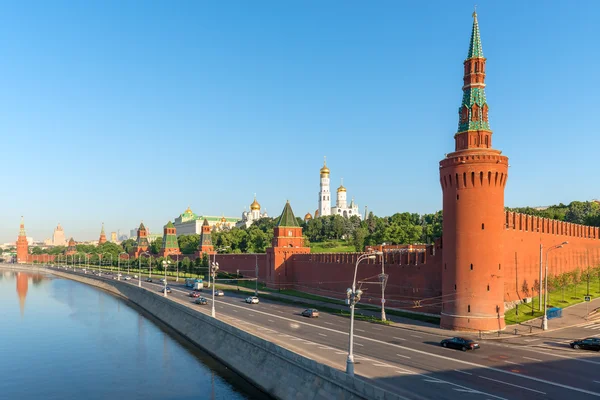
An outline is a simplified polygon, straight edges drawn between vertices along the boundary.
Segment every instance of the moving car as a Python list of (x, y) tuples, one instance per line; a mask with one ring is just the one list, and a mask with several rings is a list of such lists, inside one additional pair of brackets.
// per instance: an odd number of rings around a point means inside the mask
[(463, 351), (479, 349), (480, 348), (479, 344), (471, 340), (459, 337), (452, 337), (454, 338), (446, 339), (442, 340), (440, 344), (443, 347), (458, 349)]
[(130, 276), (126, 276), (125, 275), (124, 280), (131, 280), (131, 277)]
[(165, 283), (165, 279), (163, 278), (161, 278), (159, 282), (163, 284)]
[(144, 281), (148, 282), (152, 282), (154, 281), (150, 278), (146, 278), (146, 280)]
[(194, 291), (189, 293), (189, 297), (193, 297), (196, 298), (200, 297), (200, 293)]
[(600, 338), (591, 337), (591, 338), (582, 339), (580, 340), (576, 340), (570, 343), (570, 347), (574, 349), (580, 349), (589, 350), (600, 351)]
[(251, 304), (258, 304), (259, 302), (259, 301), (258, 297), (254, 296), (252, 296), (245, 299), (245, 302)]
[(302, 316), (308, 317), (311, 318), (318, 318), (319, 316), (319, 311), (316, 309), (307, 309), (302, 312)]
[(202, 305), (207, 305), (208, 303), (207, 299), (203, 297), (200, 297), (193, 301), (197, 304)]
[(164, 292), (166, 290), (167, 293), (171, 293), (171, 288), (167, 286), (165, 289), (165, 287), (161, 287), (158, 291), (160, 292)]
[(215, 296), (224, 296), (224, 292), (222, 290), (219, 290), (215, 291)]

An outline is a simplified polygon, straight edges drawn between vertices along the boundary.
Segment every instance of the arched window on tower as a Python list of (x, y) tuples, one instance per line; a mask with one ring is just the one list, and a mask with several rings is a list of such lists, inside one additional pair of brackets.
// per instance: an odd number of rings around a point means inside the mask
[(480, 112), (480, 107), (476, 104), (474, 104), (472, 108), (472, 112), (471, 119), (473, 121), (477, 121), (480, 119), (479, 110)]
[(482, 108), (482, 120), (486, 122), (488, 122), (488, 105), (486, 104), (484, 104)]

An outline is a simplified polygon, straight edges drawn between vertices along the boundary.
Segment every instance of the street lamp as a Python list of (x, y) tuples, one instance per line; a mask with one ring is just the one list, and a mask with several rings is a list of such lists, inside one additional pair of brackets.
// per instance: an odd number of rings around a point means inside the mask
[[(381, 275), (379, 277), (381, 284), (381, 319), (382, 321), (386, 321), (385, 307), (385, 289), (387, 282), (387, 278), (389, 277), (385, 274), (384, 265), (384, 255), (383, 251), (381, 251), (382, 252), (376, 252), (376, 254), (381, 255), (381, 259), (382, 271)], [(382, 245), (382, 249), (383, 250), (383, 246)]]
[(179, 264), (178, 257), (178, 253), (176, 256), (176, 282), (180, 281), (179, 280), (179, 272), (178, 268)]
[(548, 298), (548, 254), (553, 250), (559, 249), (568, 244), (568, 242), (566, 241), (558, 245), (555, 245), (549, 248), (546, 253), (545, 277), (544, 300), (544, 314), (542, 322), (542, 330), (548, 330), (547, 306)]
[(350, 324), (349, 347), (346, 368), (346, 373), (351, 376), (354, 376), (354, 363), (353, 346), (354, 312), (355, 304), (359, 301), (362, 294), (362, 290), (356, 290), (356, 279), (358, 266), (361, 261), (368, 259), (376, 259), (376, 254), (363, 254), (357, 258), (352, 286), (352, 288), (348, 288), (346, 292), (347, 296), (346, 304), (350, 306), (351, 315), (350, 318)]
[(211, 270), (213, 282), (212, 291), (212, 308), (211, 315), (214, 319), (215, 317), (215, 282), (216, 272), (217, 272), (219, 268), (219, 264), (217, 262), (213, 262)]
[(163, 259), (162, 263), (165, 274), (164, 275), (164, 297), (167, 297), (167, 266), (171, 264), (171, 260), (170, 259), (166, 261), (164, 260)]
[(140, 254), (139, 254), (138, 258), (139, 264), (138, 278), (139, 278), (138, 286), (141, 287), (142, 287), (141, 282), (141, 274), (142, 276), (141, 269), (141, 259), (143, 255), (148, 255), (150, 258), (150, 263), (152, 257), (149, 252), (144, 252)]
[(255, 287), (255, 295), (257, 298), (258, 294), (258, 272), (259, 274), (258, 268), (258, 264), (257, 255), (255, 255), (255, 270), (256, 274)]
[(110, 268), (112, 272), (113, 258), (113, 257), (112, 253), (101, 253), (101, 255), (108, 254), (110, 257), (110, 267), (112, 268)]
[(129, 274), (129, 254), (125, 252), (120, 252), (118, 256), (118, 270), (117, 279), (120, 280), (120, 263), (121, 255), (123, 254), (127, 255), (128, 259), (128, 276)]
[[(215, 250), (213, 257), (213, 264), (217, 263), (216, 262), (216, 254), (220, 251), (225, 250), (231, 246), (225, 246), (220, 248), (219, 248)], [(210, 276), (210, 271), (209, 273), (209, 278), (208, 287), (211, 287)], [(213, 280), (213, 284), (214, 286), (214, 282)]]

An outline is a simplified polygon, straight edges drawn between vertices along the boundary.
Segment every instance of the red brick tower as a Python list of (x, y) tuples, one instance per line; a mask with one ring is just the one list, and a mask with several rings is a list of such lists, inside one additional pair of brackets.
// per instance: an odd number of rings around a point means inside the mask
[(266, 249), (267, 255), (267, 284), (272, 287), (279, 287), (283, 284), (291, 282), (292, 276), (290, 257), (294, 254), (305, 254), (310, 253), (310, 248), (304, 246), (304, 239), (302, 233), (302, 229), (299, 225), (295, 217), (288, 200), (274, 229), (274, 237), (272, 240), (272, 247)]
[(442, 289), (444, 302), (441, 315), (441, 327), (458, 330), (496, 330), (505, 328), (504, 317), (503, 239), (504, 191), (507, 178), (508, 158), (492, 147), (492, 134), (488, 121), (488, 107), (484, 91), (485, 68), (486, 60), (483, 55), (480, 38), (477, 16), (475, 12), (468, 56), (464, 63), (464, 79), (462, 104), (459, 110), (459, 122), (458, 131), (455, 135), (455, 151), (448, 154), (440, 163), (440, 180), (443, 192), (443, 254)]
[(76, 243), (72, 237), (71, 237), (68, 243), (68, 246), (65, 252), (65, 255), (73, 255), (77, 253), (76, 244)]
[(134, 257), (138, 257), (142, 253), (148, 250), (149, 246), (149, 242), (147, 236), (147, 231), (142, 221), (137, 232), (137, 237), (136, 242), (134, 246), (131, 251), (130, 255)]
[(104, 223), (102, 223), (102, 227), (98, 243), (100, 245), (104, 243), (106, 243), (107, 239), (106, 238), (104, 227)]
[(177, 238), (176, 233), (176, 229), (173, 223), (170, 220), (164, 227), (163, 239), (162, 248), (159, 254), (164, 257), (171, 255), (176, 255), (181, 254), (179, 247)]
[(28, 260), (28, 244), (24, 227), (24, 220), (21, 216), (20, 232), (16, 243), (17, 251), (17, 263), (26, 263)]
[(196, 257), (202, 258), (203, 253), (214, 254), (214, 248), (212, 243), (211, 232), (211, 228), (206, 218), (205, 218), (203, 223), (202, 228), (201, 234), (199, 242), (198, 250), (196, 253)]

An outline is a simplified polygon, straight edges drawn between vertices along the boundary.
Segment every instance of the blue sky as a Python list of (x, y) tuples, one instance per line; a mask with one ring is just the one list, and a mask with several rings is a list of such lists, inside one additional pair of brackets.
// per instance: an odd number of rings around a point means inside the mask
[[(107, 230), (127, 232), (142, 220), (155, 232), (190, 205), (197, 214), (238, 216), (251, 202), (254, 194), (271, 215), (278, 214), (288, 198), (297, 216), (316, 210), (320, 167), (326, 154), (335, 187), (343, 176), (349, 197), (381, 216), (405, 211), (427, 213), (442, 208), (437, 162), (452, 150), (462, 92), (462, 63), (466, 55), (472, 23), (473, 1), (431, 1), (426, 3), (402, 1), (257, 1), (101, 1), (58, 1), (4, 2), (0, 8), (0, 96), (4, 195), (0, 197), (0, 242), (16, 240), (20, 215), (25, 215), (28, 234), (38, 241), (50, 236), (58, 221), (75, 240), (96, 239), (104, 221)], [(484, 53), (487, 58), (487, 94), (494, 145), (511, 159), (506, 196), (506, 206), (545, 205), (600, 197), (597, 178), (599, 61), (597, 19), (600, 3), (580, 0), (575, 7), (564, 1), (478, 1), (478, 12)]]

